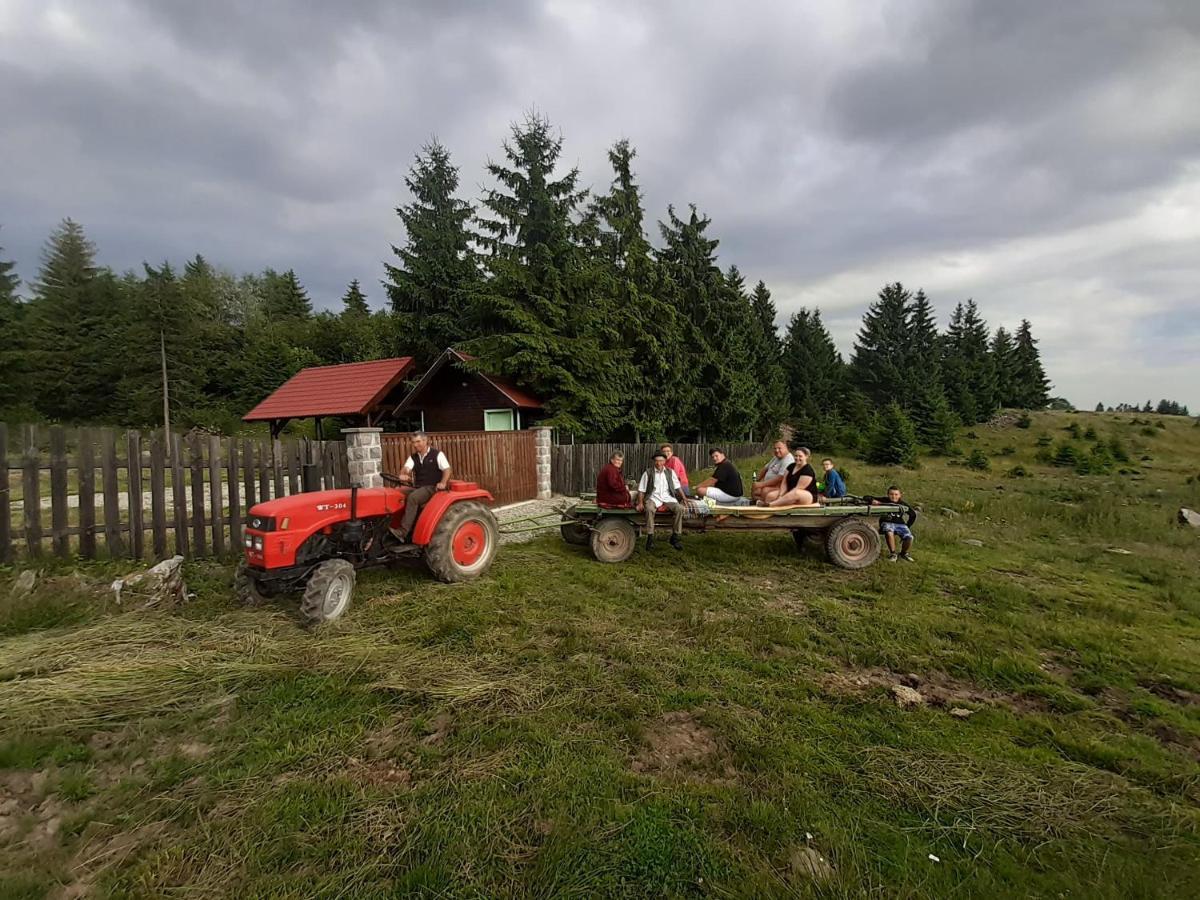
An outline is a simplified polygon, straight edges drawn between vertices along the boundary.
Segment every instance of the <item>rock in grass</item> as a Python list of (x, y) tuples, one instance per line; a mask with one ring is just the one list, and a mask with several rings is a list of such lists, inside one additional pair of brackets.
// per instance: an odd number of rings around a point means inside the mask
[(111, 587), (119, 604), (128, 597), (135, 597), (143, 602), (143, 607), (168, 606), (180, 604), (186, 598), (186, 587), (182, 577), (183, 556), (176, 556), (159, 563), (145, 571), (132, 574), (114, 581)]
[(960, 707), (956, 707), (949, 710), (949, 715), (956, 718), (965, 719), (974, 714), (974, 710)]
[(37, 577), (37, 573), (33, 570), (23, 570), (15, 580), (10, 591), (10, 597), (14, 599), (20, 598), (29, 595), (33, 590), (36, 585)]
[(1132, 551), (1122, 548), (1106, 548), (1105, 552), (1118, 555), (1132, 555)]
[(1200, 529), (1200, 513), (1188, 508), (1180, 508), (1178, 516), (1180, 524), (1187, 525)]
[(953, 509), (945, 507), (940, 508), (940, 513), (944, 516), (948, 518), (958, 518), (960, 514)]
[(815, 848), (803, 846), (796, 849), (792, 854), (790, 860), (790, 867), (793, 874), (805, 877), (815, 882), (821, 883), (829, 881), (834, 876), (834, 870), (830, 862), (823, 857)]
[(926, 699), (916, 690), (905, 685), (894, 685), (891, 689), (898, 705), (903, 708), (918, 705), (923, 705)]
[(980, 540), (976, 539), (964, 539), (962, 543), (969, 546), (978, 547), (983, 547), (984, 543)]

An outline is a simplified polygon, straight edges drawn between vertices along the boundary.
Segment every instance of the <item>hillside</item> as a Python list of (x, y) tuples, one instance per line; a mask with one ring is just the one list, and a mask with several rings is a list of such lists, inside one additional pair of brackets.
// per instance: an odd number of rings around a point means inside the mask
[[(789, 536), (721, 534), (688, 538), (683, 555), (664, 547), (609, 568), (553, 536), (505, 548), (487, 580), (463, 587), (432, 584), (417, 570), (367, 574), (349, 617), (322, 631), (303, 631), (287, 605), (241, 611), (231, 600), (229, 567), (197, 564), (188, 571), (196, 599), (178, 614), (118, 609), (96, 599), (108, 569), (49, 572), (31, 599), (2, 606), (0, 636), (0, 897), (239, 892), (244, 896), (543, 895), (1194, 896), (1200, 852), (1200, 531), (1175, 523), (1178, 507), (1200, 508), (1200, 429), (1192, 420), (1143, 414), (1037, 413), (1028, 428), (976, 426), (960, 443), (987, 459), (987, 472), (951, 460), (923, 459), (918, 470), (886, 470), (839, 458), (853, 493), (879, 493), (895, 480), (921, 508), (913, 564), (881, 562), (863, 573), (845, 572), (795, 550)], [(1046, 453), (1092, 471), (1046, 464)]]

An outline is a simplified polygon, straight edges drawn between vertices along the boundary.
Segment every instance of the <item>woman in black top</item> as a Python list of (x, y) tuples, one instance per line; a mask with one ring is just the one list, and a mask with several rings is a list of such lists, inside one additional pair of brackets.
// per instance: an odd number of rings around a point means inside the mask
[(778, 497), (769, 501), (767, 506), (806, 506), (817, 505), (816, 475), (808, 460), (809, 456), (806, 448), (797, 448), (793, 453), (795, 460), (788, 468), (783, 491)]

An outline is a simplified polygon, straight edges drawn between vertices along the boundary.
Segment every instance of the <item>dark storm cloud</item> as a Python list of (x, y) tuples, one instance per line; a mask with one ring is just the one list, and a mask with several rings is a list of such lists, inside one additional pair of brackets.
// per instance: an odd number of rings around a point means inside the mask
[(1032, 316), (1060, 389), (1090, 403), (1093, 359), (1110, 354), (1125, 381), (1184, 383), (1200, 406), (1200, 376), (1179, 373), (1151, 343), (1095, 323), (1134, 315), (1173, 349), (1195, 326), (1196, 241), (1200, 238), (1200, 122), (1194, 91), (1200, 76), (1200, 4), (877, 2), (848, 5), (584, 2), (452, 3), (118, 0), (107, 4), (0, 2), (1, 242), (29, 279), (45, 232), (65, 214), (81, 220), (116, 269), (201, 252), (235, 270), (295, 267), (319, 304), (332, 304), (350, 278), (361, 278), (376, 303), (387, 244), (403, 240), (394, 212), (413, 153), (436, 133), (462, 168), (463, 193), (476, 197), (511, 122), (533, 108), (549, 116), (565, 135), (564, 161), (600, 190), (610, 181), (604, 151), (620, 136), (635, 143), (652, 239), (669, 202), (682, 212), (690, 201), (712, 217), (723, 266), (736, 262), (749, 279), (766, 278), (785, 317), (802, 303), (820, 305), (846, 351), (862, 310), (885, 279), (925, 285), (944, 319), (956, 301), (974, 295), (994, 325)]

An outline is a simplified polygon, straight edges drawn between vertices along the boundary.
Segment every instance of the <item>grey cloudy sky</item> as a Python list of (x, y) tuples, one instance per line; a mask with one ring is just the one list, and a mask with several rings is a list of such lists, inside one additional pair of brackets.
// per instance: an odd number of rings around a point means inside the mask
[(650, 216), (693, 202), (712, 218), (722, 261), (771, 286), (783, 319), (801, 305), (820, 306), (844, 353), (849, 351), (861, 312), (886, 280), (925, 287), (944, 322), (955, 302), (974, 296), (993, 327), (1031, 318), (1057, 391), (1081, 405), (1174, 397), (1200, 410), (1200, 10), (1198, 2), (965, 2), (567, 2), (287, 2), (280, 0), (0, 0), (0, 244), (29, 279), (47, 232), (65, 215), (82, 222), (108, 264), (118, 269), (200, 253), (234, 271), (295, 267), (318, 305), (332, 305), (355, 276), (380, 305), (382, 261), (404, 236), (394, 212), (413, 153), (433, 134), (450, 148), (473, 197), (511, 122), (535, 108), (563, 130), (566, 158), (598, 189), (609, 182), (604, 150), (621, 136), (633, 141)]

